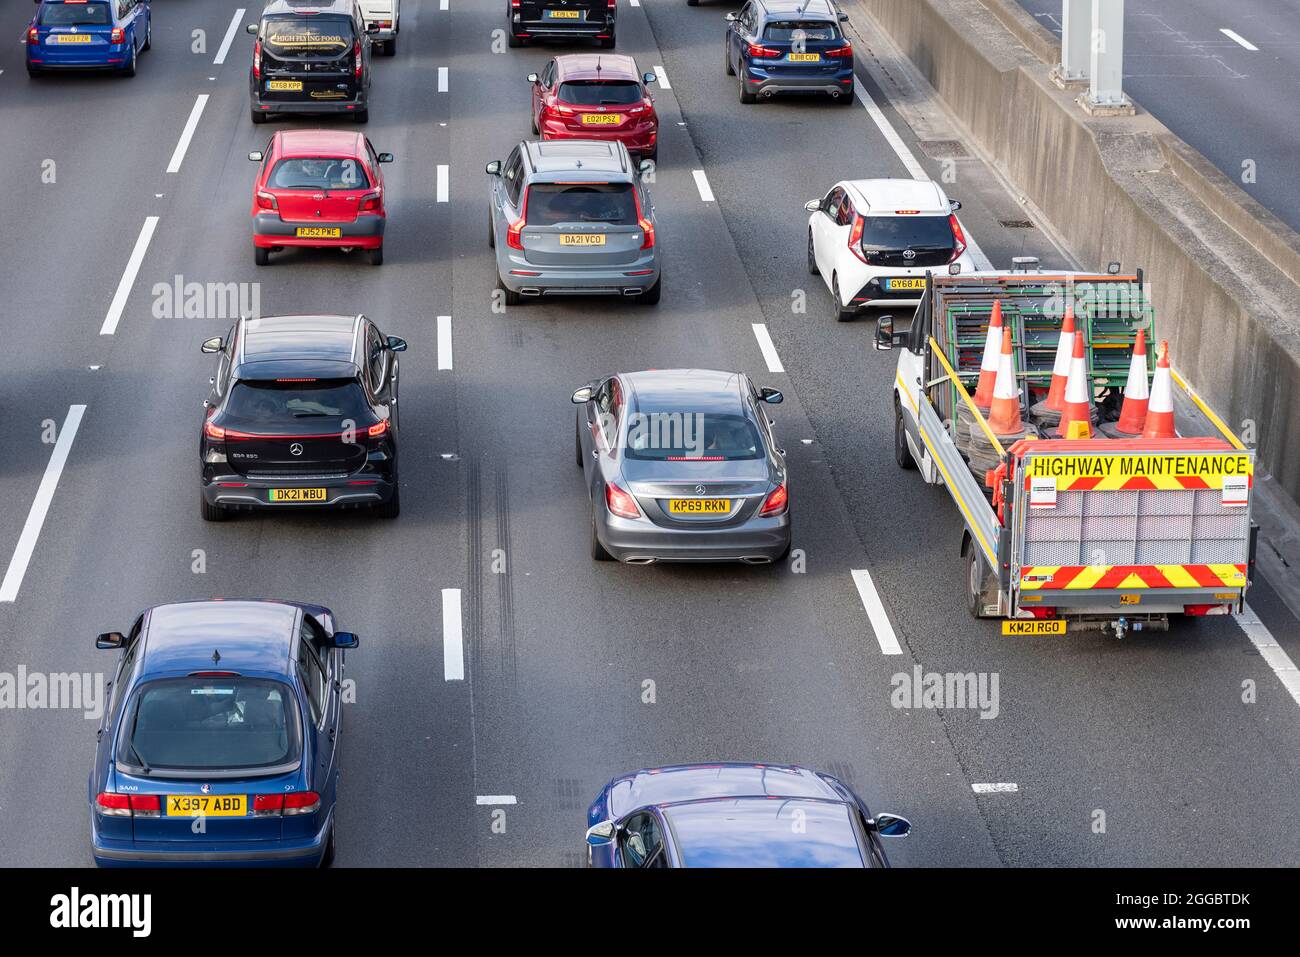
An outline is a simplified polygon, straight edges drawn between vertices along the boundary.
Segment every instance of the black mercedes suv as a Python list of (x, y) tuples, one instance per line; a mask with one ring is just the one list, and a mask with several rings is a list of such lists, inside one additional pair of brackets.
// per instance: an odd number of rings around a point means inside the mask
[(247, 32), (256, 36), (250, 73), (251, 118), (254, 123), (266, 123), (272, 113), (338, 113), (350, 115), (357, 123), (367, 123), (371, 74), (371, 34), (379, 30), (378, 22), (367, 27), (356, 0), (272, 0), (266, 5), (259, 23), (248, 23)]
[(382, 517), (396, 517), (400, 509), (397, 466), (398, 400), (398, 362), (396, 354), (407, 349), (404, 339), (385, 335), (365, 316), (295, 315), (239, 320), (225, 336), (203, 341), (202, 352), (220, 355), (205, 408), (200, 444), (202, 484), (201, 515), (206, 521), (222, 521), (233, 509), (373, 506)]
[(508, 46), (520, 47), (532, 39), (558, 39), (586, 38), (596, 40), (600, 48), (611, 49), (615, 47), (616, 0), (511, 0), (507, 5)]

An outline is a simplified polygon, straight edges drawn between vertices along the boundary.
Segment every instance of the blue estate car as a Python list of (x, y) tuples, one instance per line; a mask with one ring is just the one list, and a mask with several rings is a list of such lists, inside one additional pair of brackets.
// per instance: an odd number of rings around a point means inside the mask
[(740, 103), (751, 104), (759, 97), (768, 98), (777, 93), (820, 93), (829, 95), (835, 102), (847, 105), (854, 101), (854, 68), (853, 50), (840, 25), (846, 18), (830, 0), (748, 0), (739, 12), (727, 14), (725, 69), (728, 76), (739, 75)]
[(151, 19), (150, 0), (37, 0), (39, 6), (28, 28), (26, 38), (26, 62), (29, 75), (35, 76), (50, 70), (108, 69), (133, 77), (136, 72), (138, 54), (151, 47)]
[(905, 837), (912, 827), (906, 819), (892, 814), (871, 815), (865, 804), (846, 786), (832, 776), (796, 766), (734, 763), (716, 763), (647, 769), (616, 777), (601, 792), (588, 810), (587, 855), (589, 866), (658, 868), (677, 867), (717, 868), (722, 867), (890, 867), (879, 837)]
[(96, 647), (121, 651), (101, 727), (88, 789), (93, 857), (99, 865), (328, 865), (334, 857), (344, 650), (358, 646), (356, 635), (334, 630), (333, 612), (323, 606), (274, 601), (196, 601), (161, 605), (144, 612), (125, 636), (115, 631), (98, 636)]

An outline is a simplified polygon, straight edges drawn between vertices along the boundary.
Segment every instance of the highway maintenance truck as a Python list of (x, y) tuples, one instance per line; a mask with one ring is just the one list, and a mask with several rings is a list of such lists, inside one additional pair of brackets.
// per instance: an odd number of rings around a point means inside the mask
[[(892, 316), (877, 318), (874, 346), (900, 351), (893, 388), (896, 463), (947, 489), (964, 523), (961, 541), (968, 609), (976, 618), (1003, 617), (1003, 634), (1063, 634), (1068, 631), (1110, 630), (1120, 639), (1132, 630), (1168, 629), (1170, 616), (1228, 615), (1241, 611), (1253, 571), (1257, 528), (1250, 518), (1255, 456), (1171, 369), (1166, 347), (1158, 362), (1144, 347), (1156, 327), (1140, 269), (1135, 275), (1071, 273), (1044, 274), (1033, 259), (1010, 271), (929, 275), (910, 329), (895, 332)], [(1174, 422), (1173, 383), (1185, 394), (1177, 427)]]

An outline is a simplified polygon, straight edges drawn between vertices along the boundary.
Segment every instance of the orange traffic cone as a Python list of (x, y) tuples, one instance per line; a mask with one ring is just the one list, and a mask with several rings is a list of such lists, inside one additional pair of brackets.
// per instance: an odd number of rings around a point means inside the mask
[(1000, 300), (994, 300), (982, 359), (980, 375), (974, 401), (978, 407), (988, 409), (991, 405), (997, 377), (1002, 337), (1002, 312)]
[(1130, 368), (1120, 418), (1116, 426), (1116, 431), (1130, 435), (1140, 434), (1143, 430), (1148, 408), (1149, 392), (1146, 359), (1145, 334), (1144, 329), (1139, 329), (1132, 354)]
[(1012, 333), (1010, 327), (1004, 327), (996, 379), (988, 422), (991, 431), (999, 435), (1019, 434), (1023, 431), (1020, 406), (1020, 391), (1016, 381), (1012, 348)]
[(1067, 305), (1062, 330), (1059, 337), (1049, 391), (1044, 403), (1045, 408), (1060, 411), (1064, 409), (1066, 388), (1075, 335), (1075, 327), (1073, 305)]
[(1064, 403), (1058, 433), (1061, 438), (1091, 438), (1091, 418), (1093, 403), (1091, 386), (1085, 362), (1083, 335), (1075, 335)]
[(1172, 396), (1172, 384), (1168, 353), (1168, 342), (1162, 339), (1154, 377), (1151, 384), (1149, 404), (1142, 436), (1146, 439), (1165, 439), (1177, 437), (1175, 426)]

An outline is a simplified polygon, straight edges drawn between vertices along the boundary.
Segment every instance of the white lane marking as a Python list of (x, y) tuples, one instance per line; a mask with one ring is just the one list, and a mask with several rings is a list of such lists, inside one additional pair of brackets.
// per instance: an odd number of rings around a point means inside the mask
[(444, 678), (448, 681), (464, 680), (464, 662), (460, 589), (442, 589), (443, 644), (444, 662)]
[(437, 369), (442, 370), (449, 370), (453, 368), (451, 317), (447, 315), (439, 315), (437, 319)]
[(707, 179), (705, 172), (702, 170), (693, 170), (692, 174), (702, 201), (707, 202), (714, 202), (715, 198)]
[(100, 331), (101, 336), (114, 334), (147, 249), (159, 220), (159, 216), (149, 216), (145, 220)]
[(177, 173), (180, 169), (190, 143), (210, 95), (205, 93), (198, 95), (166, 170), (167, 173)]
[(1300, 671), (1249, 605), (1245, 605), (1242, 614), (1236, 617), (1237, 622), (1296, 703), (1300, 706)]
[(1019, 793), (1018, 784), (1004, 782), (1002, 783), (972, 783), (973, 792), (978, 794), (999, 793)]
[(58, 435), (54, 449), (39, 486), (13, 555), (0, 586), (0, 602), (15, 602), (37, 542), (85, 409), (86, 405), (71, 405)]
[(753, 323), (752, 328), (765, 361), (769, 372), (778, 373), (784, 372), (784, 369), (772, 339), (765, 324), (759, 323)]
[(883, 654), (888, 655), (900, 655), (902, 651), (891, 623), (869, 573), (866, 569), (853, 569), (851, 573), (862, 603), (867, 613), (874, 632)]
[(449, 200), (449, 166), (441, 163), (437, 168), (436, 200), (440, 203), (447, 203)]
[(672, 88), (667, 76), (665, 69), (662, 65), (655, 65), (653, 69), (660, 87), (665, 90), (671, 90)]
[(438, 67), (437, 92), (444, 93), (448, 91), (449, 71), (449, 67)]
[(1225, 28), (1220, 28), (1220, 32), (1248, 50), (1257, 52), (1259, 48), (1248, 41), (1231, 29)]
[(860, 82), (855, 82), (855, 94), (867, 110), (870, 116), (913, 178), (920, 181), (928, 181), (930, 178), (879, 107)]
[(214, 65), (222, 65), (225, 60), (241, 22), (246, 12), (245, 8), (240, 8), (236, 10), (214, 61)]
[(630, 5), (633, 7), (638, 7), (641, 5), (639, 0), (630, 0)]
[(449, 9), (449, 0), (440, 0), (439, 10), (446, 11)]
[(517, 805), (517, 800), (515, 795), (476, 795), (476, 805), (484, 806), (495, 805)]

